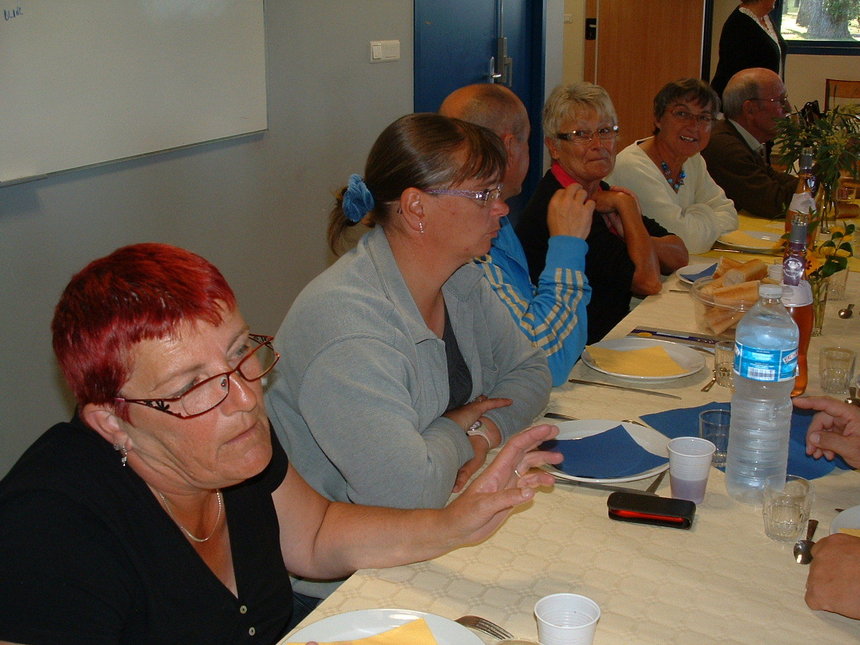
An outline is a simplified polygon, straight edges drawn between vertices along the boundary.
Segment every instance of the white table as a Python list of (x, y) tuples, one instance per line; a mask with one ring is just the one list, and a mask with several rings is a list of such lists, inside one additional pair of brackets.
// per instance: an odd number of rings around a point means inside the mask
[[(592, 597), (603, 610), (595, 638), (595, 645), (747, 643), (751, 645), (788, 644), (841, 644), (860, 641), (860, 621), (808, 609), (803, 599), (807, 567), (794, 564), (790, 546), (771, 541), (764, 535), (760, 509), (736, 503), (726, 495), (723, 472), (712, 469), (705, 501), (698, 507), (691, 531), (611, 521), (607, 518), (606, 491), (563, 485), (538, 495), (530, 505), (512, 516), (491, 538), (477, 546), (461, 548), (431, 561), (388, 569), (358, 571), (304, 621), (303, 626), (327, 616), (351, 610), (394, 607), (429, 611), (452, 619), (465, 614), (479, 614), (505, 626), (519, 638), (537, 639), (532, 605), (542, 596), (564, 590)], [(569, 384), (555, 389), (548, 409), (583, 418), (629, 418), (667, 409), (729, 400), (729, 392), (716, 385), (708, 394), (699, 391), (711, 374), (709, 368), (660, 388), (681, 395), (681, 401), (596, 387)], [(680, 286), (674, 276), (665, 283), (663, 293), (646, 299), (608, 335), (619, 338), (638, 325), (694, 331), (692, 303), (687, 294), (671, 292)], [(819, 536), (826, 534), (836, 509), (860, 504), (860, 472), (839, 470), (814, 482), (816, 493), (813, 516), (820, 520)], [(811, 340), (809, 394), (818, 393), (817, 354), (819, 348), (837, 341), (860, 350), (860, 315), (845, 321), (836, 316), (837, 308), (860, 297), (858, 273), (849, 277), (847, 301), (829, 306), (822, 337)], [(630, 384), (598, 373), (579, 363), (571, 376)], [(668, 480), (657, 492), (669, 496)], [(633, 484), (643, 489), (648, 481)]]

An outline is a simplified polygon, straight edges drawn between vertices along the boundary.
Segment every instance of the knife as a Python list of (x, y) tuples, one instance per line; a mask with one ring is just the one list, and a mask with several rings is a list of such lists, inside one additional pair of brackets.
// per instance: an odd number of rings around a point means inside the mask
[[(608, 484), (567, 479), (553, 473), (551, 473), (554, 478), (554, 483), (558, 484), (583, 487), (616, 492), (623, 492), (660, 497), (656, 493), (651, 490), (645, 490)], [(667, 472), (664, 470), (661, 474)]]
[(674, 330), (645, 327), (636, 327), (629, 332), (628, 336), (662, 339), (667, 339), (671, 341), (696, 347), (701, 347), (709, 349), (712, 351), (718, 340), (710, 336)]
[(575, 417), (559, 413), (547, 411), (542, 416), (546, 418), (550, 418), (562, 420), (570, 420), (574, 421), (579, 419)]
[(574, 384), (591, 385), (615, 389), (659, 396), (681, 400), (681, 397), (673, 394), (648, 390), (605, 383), (572, 378), (567, 381)]

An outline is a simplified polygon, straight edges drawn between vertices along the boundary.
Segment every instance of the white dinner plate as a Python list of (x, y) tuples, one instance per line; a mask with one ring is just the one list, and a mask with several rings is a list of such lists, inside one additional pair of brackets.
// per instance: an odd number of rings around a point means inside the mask
[[(609, 420), (577, 420), (554, 423), (559, 427), (559, 433), (556, 438), (562, 440), (579, 439), (611, 430), (620, 425), (625, 429), (634, 441), (647, 451), (664, 458), (668, 458), (668, 438), (654, 429), (639, 424)], [(609, 484), (629, 482), (647, 478), (666, 470), (669, 466), (669, 462), (639, 473), (622, 477), (610, 478), (594, 478), (571, 475), (549, 465), (544, 467), (560, 478), (574, 481), (603, 484)]]
[(613, 376), (647, 382), (654, 382), (678, 379), (696, 373), (705, 365), (705, 358), (703, 354), (687, 346), (664, 341), (633, 337), (606, 340), (593, 344), (602, 348), (619, 351), (628, 351), (642, 349), (652, 346), (661, 346), (682, 369), (683, 373), (661, 376), (645, 376), (621, 373), (606, 370), (595, 364), (586, 347), (581, 356), (584, 363), (589, 367), (597, 371)]
[[(710, 277), (716, 269), (717, 263), (715, 262), (704, 262), (700, 263), (692, 263), (675, 271), (680, 281), (691, 285), (693, 281), (686, 276)], [(710, 267), (712, 270), (706, 275), (698, 275)]]
[(482, 641), (468, 629), (449, 619), (429, 613), (403, 609), (372, 609), (353, 611), (326, 617), (290, 635), (284, 642), (329, 641), (356, 639), (376, 635), (417, 619), (424, 617), (438, 645), (483, 645)]
[(833, 534), (838, 533), (842, 528), (851, 529), (860, 529), (860, 506), (854, 506), (839, 513), (832, 521), (830, 527), (830, 533)]
[(748, 243), (742, 244), (732, 242), (730, 238), (727, 242), (724, 238), (727, 236), (721, 236), (717, 241), (724, 246), (738, 250), (753, 252), (773, 252), (780, 248), (775, 245), (780, 241), (782, 235), (778, 233), (767, 232), (763, 231), (744, 231), (745, 235), (752, 239)]

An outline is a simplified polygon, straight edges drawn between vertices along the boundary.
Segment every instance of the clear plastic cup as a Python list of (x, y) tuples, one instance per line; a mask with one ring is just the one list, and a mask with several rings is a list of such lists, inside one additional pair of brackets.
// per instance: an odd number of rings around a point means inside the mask
[(670, 465), (670, 480), (672, 497), (682, 499), (686, 499), (698, 504), (704, 500), (705, 493), (713, 455), (716, 449), (715, 445), (710, 441), (697, 437), (679, 437), (669, 441), (668, 446)]

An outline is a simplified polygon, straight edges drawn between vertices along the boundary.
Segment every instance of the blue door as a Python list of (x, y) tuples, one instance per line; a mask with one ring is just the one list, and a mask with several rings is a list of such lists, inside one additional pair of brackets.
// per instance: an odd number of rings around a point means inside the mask
[(543, 138), (540, 129), (540, 117), (543, 100), (543, 27), (544, 3), (531, 0), (414, 0), (415, 37), (414, 68), (414, 108), (416, 112), (434, 112), (450, 92), (464, 85), (486, 82), (504, 83), (522, 99), (529, 113), (532, 126), (530, 145), (531, 166), (520, 196), (511, 202), (513, 218), (526, 202), (540, 177), (540, 161), (543, 155)]

